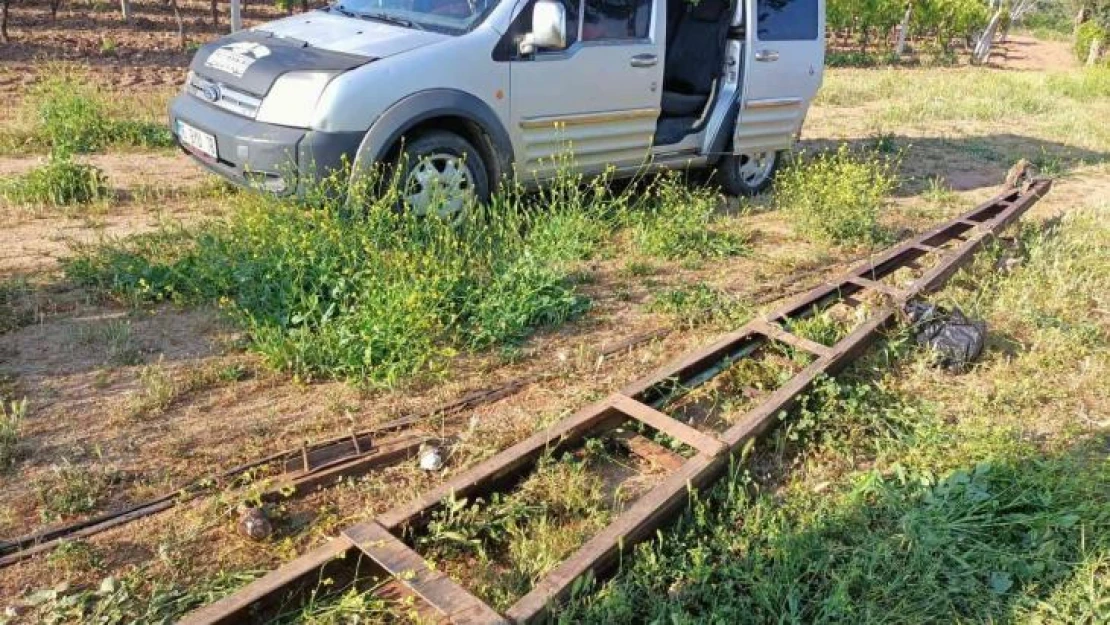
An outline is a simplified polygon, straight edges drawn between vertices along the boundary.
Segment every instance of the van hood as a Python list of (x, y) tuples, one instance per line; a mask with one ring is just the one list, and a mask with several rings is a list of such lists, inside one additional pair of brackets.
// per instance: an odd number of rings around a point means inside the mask
[(392, 24), (350, 17), (322, 10), (318, 10), (282, 19), (261, 25), (254, 30), (271, 33), (279, 37), (291, 38), (306, 43), (311, 47), (340, 53), (382, 58), (407, 51), (446, 39), (447, 35), (407, 28)]
[(280, 75), (293, 71), (316, 71), (343, 72), (376, 60), (444, 40), (446, 35), (410, 29), (389, 24), (331, 14), (324, 11), (314, 11), (307, 14), (283, 19), (229, 35), (206, 44), (199, 49), (189, 68), (199, 75), (256, 96), (265, 96)]

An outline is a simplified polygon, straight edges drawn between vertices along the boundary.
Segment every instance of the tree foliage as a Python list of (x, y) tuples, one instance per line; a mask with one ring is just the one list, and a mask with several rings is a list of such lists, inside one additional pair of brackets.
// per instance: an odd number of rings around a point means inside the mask
[(946, 52), (950, 50), (952, 42), (958, 40), (973, 41), (989, 22), (991, 12), (984, 0), (829, 0), (827, 7), (827, 20), (830, 30), (853, 42), (863, 50), (870, 46), (889, 48), (893, 35), (909, 9), (909, 20), (904, 25), (911, 35), (934, 42), (939, 49)]

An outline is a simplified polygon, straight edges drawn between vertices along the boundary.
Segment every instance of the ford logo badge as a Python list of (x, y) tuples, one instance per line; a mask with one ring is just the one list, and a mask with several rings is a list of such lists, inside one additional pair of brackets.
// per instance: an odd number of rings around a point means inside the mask
[(221, 96), (220, 90), (218, 86), (213, 84), (206, 84), (201, 87), (200, 94), (203, 99), (209, 102), (215, 102), (219, 100)]

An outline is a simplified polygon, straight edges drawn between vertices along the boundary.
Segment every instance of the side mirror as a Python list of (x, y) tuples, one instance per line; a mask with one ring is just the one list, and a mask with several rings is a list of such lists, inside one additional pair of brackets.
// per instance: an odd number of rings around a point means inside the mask
[(528, 55), (533, 54), (538, 48), (557, 49), (562, 49), (566, 47), (566, 11), (564, 6), (559, 0), (537, 0), (533, 7), (532, 24), (532, 30), (518, 43), (521, 54)]

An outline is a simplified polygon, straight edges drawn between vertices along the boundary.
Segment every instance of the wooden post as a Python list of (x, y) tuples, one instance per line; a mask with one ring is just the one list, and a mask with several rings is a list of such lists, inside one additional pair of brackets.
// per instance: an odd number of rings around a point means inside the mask
[(10, 40), (7, 30), (7, 26), (9, 11), (10, 0), (3, 0), (2, 8), (2, 12), (0, 12), (0, 42), (5, 43), (9, 42)]
[(971, 61), (974, 64), (982, 64), (988, 61), (995, 36), (1002, 17), (1002, 9), (998, 9), (992, 17), (988, 25), (985, 30), (981, 35), (976, 45), (972, 54)]
[(231, 12), (231, 16), (230, 20), (231, 24), (231, 32), (236, 32), (242, 29), (241, 8), (241, 0), (230, 0)]
[(1086, 63), (1087, 66), (1094, 66), (1098, 61), (1101, 56), (1102, 41), (1098, 38), (1094, 38), (1091, 42)]
[(896, 55), (900, 58), (904, 54), (913, 7), (912, 2), (907, 2), (906, 9), (901, 23), (899, 29), (895, 51)]

